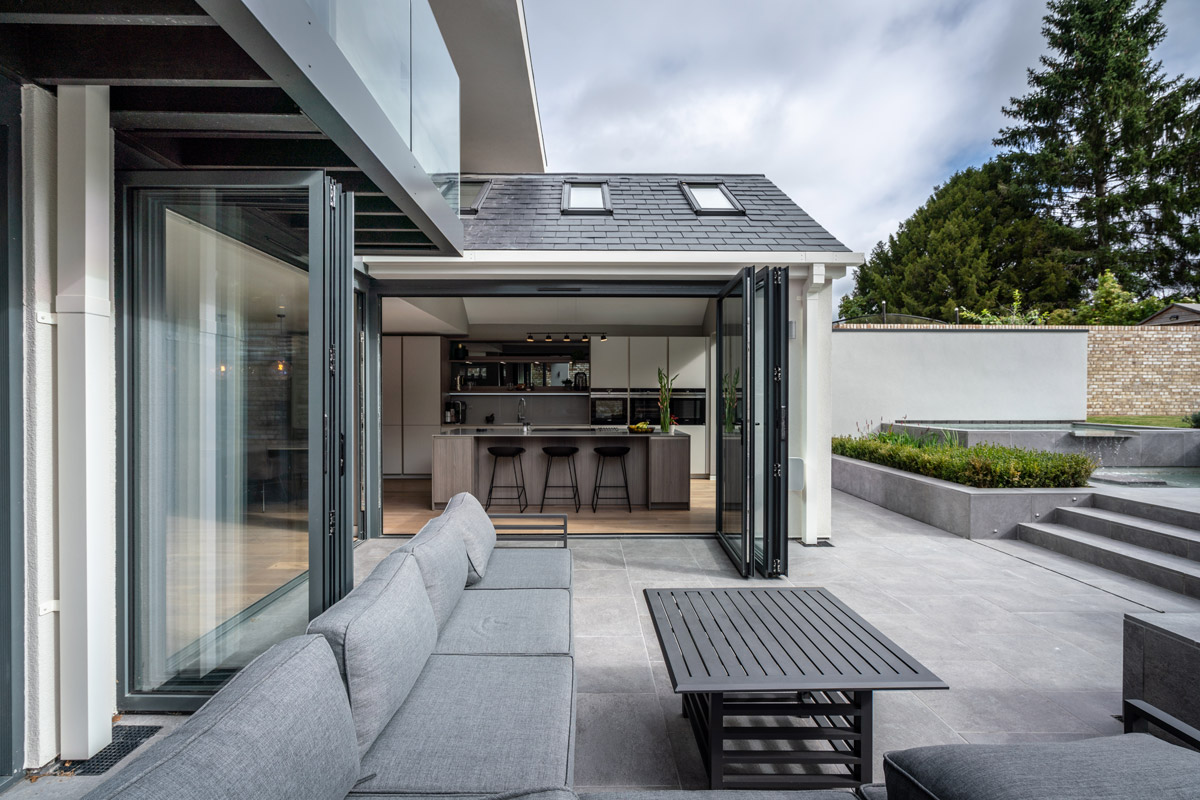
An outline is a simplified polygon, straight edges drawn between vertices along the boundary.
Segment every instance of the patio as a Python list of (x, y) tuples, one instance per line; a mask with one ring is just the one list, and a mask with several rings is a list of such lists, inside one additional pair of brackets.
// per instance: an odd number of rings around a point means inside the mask
[[(951, 685), (951, 690), (875, 694), (875, 777), (881, 779), (881, 755), (888, 750), (935, 743), (1049, 741), (1119, 733), (1122, 617), (1126, 611), (1200, 611), (1200, 602), (1013, 540), (967, 541), (841, 493), (834, 492), (834, 547), (793, 548), (790, 584), (825, 586)], [(574, 783), (580, 790), (628, 787), (703, 788), (704, 772), (678, 697), (673, 694), (641, 593), (644, 587), (744, 585), (714, 541), (676, 536), (669, 539), (582, 539), (573, 541), (575, 576), (575, 640), (578, 680), (578, 734)], [(5, 798), (82, 796), (99, 778), (47, 778), (15, 787)], [(356, 549), (356, 573), (363, 576), (396, 542), (375, 540)], [(174, 726), (181, 718), (137, 716), (125, 722)]]

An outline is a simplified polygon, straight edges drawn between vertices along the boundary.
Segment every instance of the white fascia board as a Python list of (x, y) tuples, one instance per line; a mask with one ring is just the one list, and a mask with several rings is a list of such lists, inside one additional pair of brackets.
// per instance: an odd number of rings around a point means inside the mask
[(533, 103), (534, 122), (537, 134), (539, 151), (541, 156), (541, 171), (545, 173), (546, 161), (546, 153), (537, 92), (530, 48), (523, 0), (516, 0), (523, 49), (527, 66), (528, 80)]
[(700, 280), (729, 276), (738, 269), (749, 266), (786, 266), (804, 275), (811, 264), (823, 264), (828, 279), (842, 277), (848, 268), (860, 265), (865, 261), (863, 253), (818, 251), (649, 251), (475, 250), (464, 252), (463, 257), (365, 256), (368, 273), (376, 279), (442, 279), (452, 276), (456, 279), (591, 279), (651, 280), (669, 278)]

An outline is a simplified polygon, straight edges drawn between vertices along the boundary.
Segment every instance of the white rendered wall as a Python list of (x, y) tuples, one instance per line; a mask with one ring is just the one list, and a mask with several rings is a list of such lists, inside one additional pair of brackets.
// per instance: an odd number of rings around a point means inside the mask
[(832, 349), (833, 435), (845, 435), (899, 420), (1042, 421), (1082, 420), (1086, 417), (1087, 391), (1087, 329), (1010, 329), (988, 328), (834, 329)]
[[(788, 369), (789, 377), (789, 458), (803, 458), (803, 490), (789, 493), (788, 536), (812, 544), (831, 536), (832, 491), (830, 386), (831, 338), (830, 332), (833, 299), (832, 280), (839, 275), (827, 274), (825, 265), (813, 264), (807, 277), (798, 277), (793, 269), (789, 275), (789, 319), (795, 326), (795, 339), (789, 339)], [(789, 483), (797, 477), (790, 474)]]

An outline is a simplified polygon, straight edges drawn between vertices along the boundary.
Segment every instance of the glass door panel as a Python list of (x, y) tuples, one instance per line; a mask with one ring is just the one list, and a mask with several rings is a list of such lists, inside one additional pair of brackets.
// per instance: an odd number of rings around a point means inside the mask
[(728, 285), (717, 300), (717, 374), (718, 378), (717, 487), (717, 536), (735, 565), (744, 576), (748, 576), (752, 567), (749, 534), (753, 525), (753, 471), (750, 467), (754, 440), (746, 435), (747, 428), (753, 426), (753, 409), (745, 403), (745, 386), (752, 385), (750, 349), (754, 307), (751, 288), (752, 270), (747, 270)]

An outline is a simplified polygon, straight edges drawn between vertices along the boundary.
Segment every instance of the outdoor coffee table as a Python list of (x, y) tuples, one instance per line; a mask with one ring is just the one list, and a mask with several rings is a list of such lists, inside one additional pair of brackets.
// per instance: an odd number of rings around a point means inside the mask
[[(733, 588), (645, 589), (645, 595), (675, 692), (683, 695), (683, 710), (691, 723), (712, 788), (830, 788), (854, 786), (872, 780), (872, 692), (879, 690), (945, 689), (947, 685), (824, 588)], [(767, 718), (745, 724), (744, 718)]]

